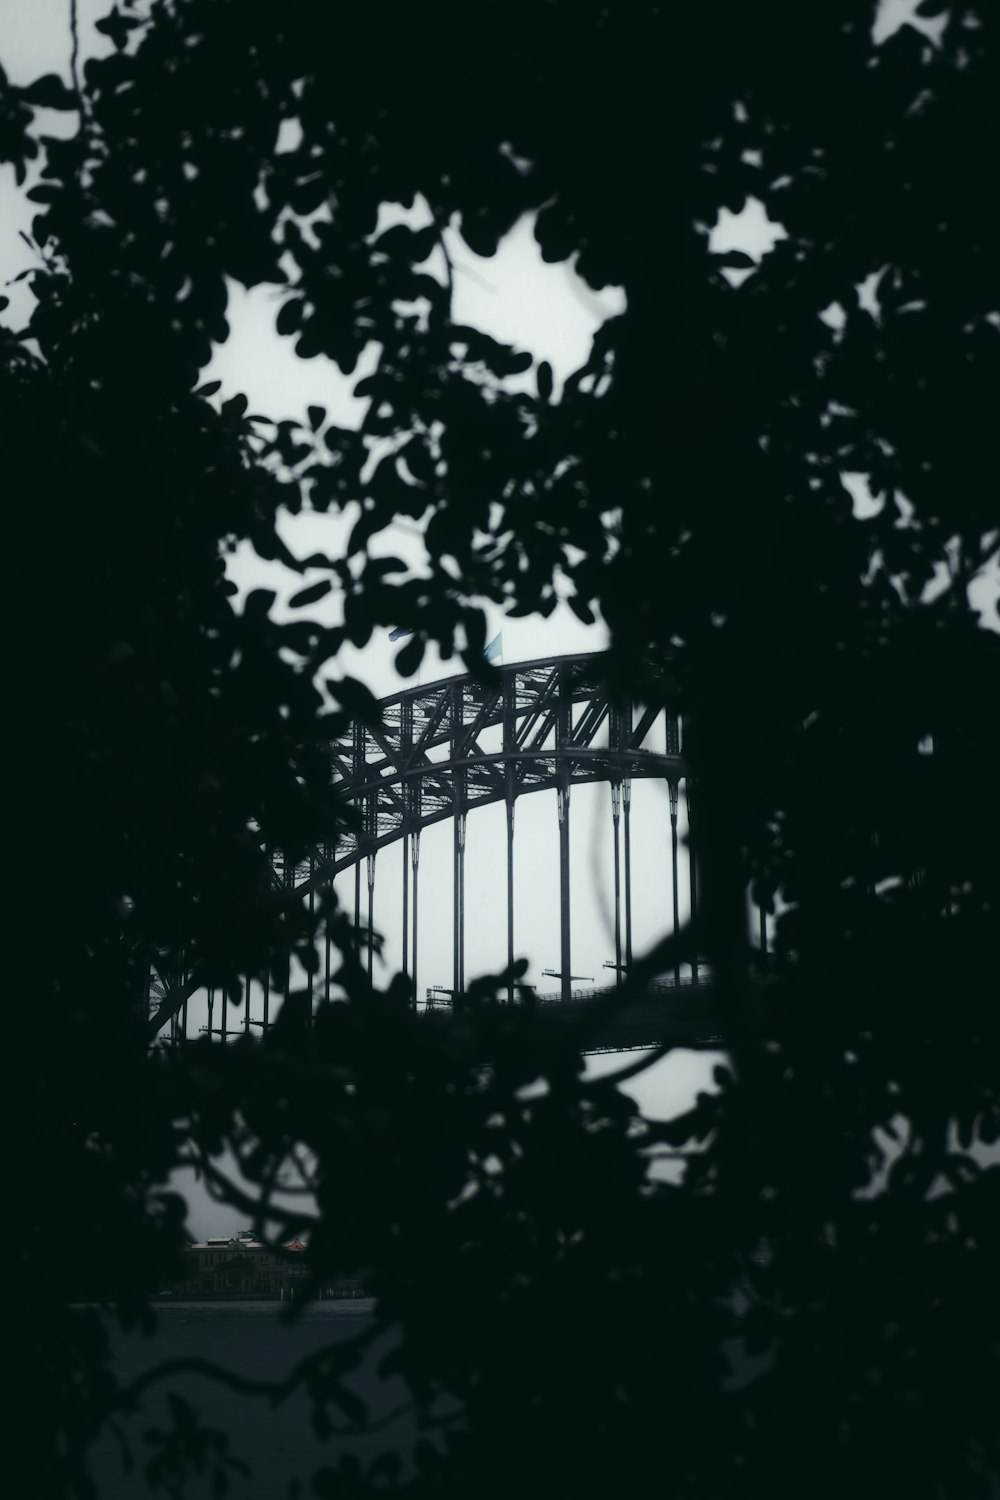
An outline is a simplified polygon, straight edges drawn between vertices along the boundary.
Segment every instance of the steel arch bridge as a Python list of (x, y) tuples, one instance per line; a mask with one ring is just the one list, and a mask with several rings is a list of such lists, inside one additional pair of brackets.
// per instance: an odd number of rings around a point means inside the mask
[[(607, 657), (601, 652), (539, 659), (493, 669), (487, 681), (467, 675), (408, 688), (379, 701), (379, 722), (355, 723), (350, 734), (332, 743), (330, 753), (342, 797), (357, 809), (356, 829), (294, 871), (294, 888), (305, 891), (352, 867), (355, 871), (355, 925), (361, 930), (362, 864), (367, 866), (368, 925), (371, 929), (377, 853), (390, 844), (403, 842), (403, 970), (418, 984), (420, 834), (428, 826), (449, 819), (453, 822), (453, 989), (465, 989), (465, 849), (467, 816), (479, 807), (504, 802), (507, 816), (507, 964), (514, 963), (514, 869), (515, 807), (518, 798), (536, 792), (554, 792), (557, 797), (560, 847), (560, 996), (571, 999), (570, 796), (573, 785), (610, 782), (615, 839), (616, 965), (631, 964), (631, 784), (634, 779), (663, 778), (670, 788), (674, 901), (676, 927), (678, 786), (686, 779), (679, 717), (660, 706), (635, 706), (614, 697), (607, 686)], [(624, 924), (619, 830), (624, 828)], [(650, 744), (654, 734), (664, 748)]]
[[(537, 792), (555, 793), (558, 815), (560, 887), (560, 990), (540, 999), (556, 1002), (567, 1020), (587, 1002), (573, 987), (570, 882), (570, 799), (573, 786), (609, 782), (614, 841), (615, 982), (632, 964), (630, 790), (634, 779), (664, 779), (670, 802), (673, 930), (678, 931), (678, 802), (682, 782), (688, 809), (688, 880), (692, 916), (697, 900), (697, 864), (691, 838), (691, 789), (683, 754), (683, 727), (677, 714), (661, 705), (637, 705), (614, 695), (608, 685), (608, 657), (602, 652), (551, 657), (491, 668), (486, 676), (459, 676), (410, 687), (379, 700), (376, 715), (328, 745), (339, 795), (355, 809), (354, 828), (292, 865), (279, 851), (272, 854), (272, 879), (283, 888), (309, 900), (345, 870), (355, 870), (354, 925), (361, 941), (372, 933), (377, 854), (397, 841), (403, 844), (401, 905), (403, 969), (418, 994), (420, 837), (424, 828), (451, 819), (453, 826), (452, 993), (465, 991), (465, 857), (467, 816), (476, 809), (501, 802), (506, 806), (507, 967), (514, 965), (515, 901), (514, 874), (515, 810), (518, 798)], [(679, 960), (669, 981), (649, 988), (643, 1001), (615, 1024), (604, 1045), (637, 1045), (660, 1039), (664, 998), (651, 992), (672, 989), (671, 1018), (695, 1045), (717, 1038), (694, 994), (675, 994), (682, 980)], [(263, 1019), (251, 1018), (248, 986), (242, 1030), (270, 1024), (266, 975)], [(689, 985), (705, 990), (708, 974), (692, 954)], [(330, 998), (329, 938), (324, 979), (319, 978), (320, 993)], [(367, 876), (367, 927), (362, 922), (362, 867)], [(761, 915), (761, 948), (766, 952), (766, 929)], [(210, 991), (208, 1031), (214, 1034)], [(371, 978), (373, 950), (368, 942), (368, 971)], [(507, 999), (516, 998), (512, 979)], [(216, 1034), (231, 1035), (223, 1023)]]

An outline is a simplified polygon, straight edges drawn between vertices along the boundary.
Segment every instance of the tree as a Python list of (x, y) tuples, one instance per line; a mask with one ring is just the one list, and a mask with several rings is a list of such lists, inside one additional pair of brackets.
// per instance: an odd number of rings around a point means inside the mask
[[(263, 1203), (295, 1144), (310, 1148), (319, 1217), (308, 1225), (313, 1276), (373, 1266), (380, 1324), (399, 1328), (399, 1363), (421, 1403), (446, 1390), (465, 1411), (445, 1458), (413, 1480), (411, 1493), (601, 1492), (653, 1463), (676, 1495), (799, 1492), (804, 1467), (818, 1493), (982, 1494), (997, 1463), (997, 1170), (981, 1157), (1000, 1135), (996, 1015), (990, 992), (1000, 827), (990, 700), (999, 651), (969, 603), (969, 585), (998, 550), (991, 416), (998, 381), (997, 220), (990, 199), (998, 20), (987, 5), (920, 6), (941, 25), (935, 44), (908, 25), (876, 47), (871, 4), (602, 7), (589, 0), (482, 0), (474, 49), (464, 5), (331, 12), (306, 0), (153, 0), (107, 17), (114, 54), (85, 65), (79, 92), (50, 77), (3, 93), (0, 150), (19, 173), (42, 150), (29, 327), (4, 333), (4, 459), (17, 557), (44, 565), (21, 597), (32, 752), (19, 787), (29, 871), (22, 943), (30, 974), (14, 1027), (32, 1099), (17, 1191), (33, 1218), (21, 1273), (41, 1352), (26, 1389), (62, 1381), (41, 1412), (53, 1491), (78, 1477), (86, 1438), (117, 1400), (92, 1320), (61, 1307), (53, 1223), (84, 1218), (94, 1230), (81, 1284), (134, 1319), (180, 1250), (183, 1206), (161, 1189), (176, 1161), (232, 1142)], [(413, 673), (429, 637), (479, 663), (483, 597), (521, 613), (551, 611), (558, 572), (585, 620), (598, 609), (613, 629), (612, 670), (619, 691), (668, 692), (685, 715), (704, 870), (696, 940), (712, 959), (728, 1018), (731, 1065), (689, 1115), (662, 1127), (640, 1121), (611, 1083), (584, 1083), (575, 1054), (529, 1015), (496, 1012), (484, 979), (465, 1030), (412, 1025), (403, 980), (368, 995), (343, 918), (326, 903), (350, 1000), (303, 1029), (288, 1008), (267, 1045), (149, 1054), (141, 1001), (152, 958), (238, 992), (240, 976), (313, 951), (309, 914), (270, 888), (263, 848), (300, 851), (335, 834), (338, 817), (321, 743), (371, 698), (349, 681), (331, 713), (314, 680), (339, 647), (389, 623), (416, 627), (399, 660)], [(557, 401), (544, 365), (531, 395), (504, 384), (533, 360), (452, 319), (446, 226), (485, 255), (528, 212), (543, 255), (627, 296)], [(361, 431), (210, 405), (197, 373), (226, 331), (227, 279), (281, 289), (276, 328), (352, 375), (368, 344), (380, 346)], [(274, 529), (280, 511), (361, 503), (346, 557), (312, 558), (343, 596), (343, 627), (274, 623), (265, 593), (233, 612), (221, 552), (239, 538), (297, 568)], [(746, 883), (774, 910), (783, 969), (771, 1030), (752, 1022), (743, 900)], [(788, 234), (760, 263), (711, 253), (708, 225), (753, 195)], [(367, 545), (397, 515), (426, 518), (427, 579), (399, 578)], [(771, 1353), (768, 1371), (737, 1392), (726, 1385), (725, 1339)], [(334, 1355), (310, 1374), (315, 1402), (356, 1413)], [(648, 1159), (664, 1147), (689, 1153), (681, 1185), (649, 1187)], [(33, 107), (78, 111), (71, 140), (36, 139)], [(431, 1326), (417, 1286), (432, 1263), (450, 1289)], [(374, 1493), (379, 1477), (329, 1473), (324, 1493)], [(844, 474), (864, 474), (879, 508), (856, 518)], [(872, 1193), (893, 1130), (903, 1133), (883, 1191)], [(386, 203), (416, 214), (380, 233)], [(285, 1215), (279, 1241), (307, 1224)]]

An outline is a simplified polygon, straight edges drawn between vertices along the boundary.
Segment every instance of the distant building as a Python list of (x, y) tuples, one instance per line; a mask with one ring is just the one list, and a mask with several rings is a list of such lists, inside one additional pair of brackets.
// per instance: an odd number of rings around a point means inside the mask
[[(305, 1278), (306, 1266), (291, 1264), (283, 1253), (243, 1235), (227, 1238), (217, 1238), (190, 1245), (185, 1253), (183, 1278), (170, 1289), (173, 1295), (182, 1298), (228, 1299), (239, 1298), (271, 1300), (290, 1296)], [(298, 1254), (306, 1248), (300, 1240), (295, 1239), (282, 1248), (287, 1252)]]
[[(302, 1289), (308, 1272), (305, 1263), (294, 1263), (307, 1246), (297, 1237), (278, 1249), (258, 1242), (245, 1233), (233, 1237), (211, 1238), (203, 1242), (190, 1244), (183, 1255), (183, 1276), (164, 1294), (187, 1300), (285, 1300)], [(356, 1278), (323, 1289), (322, 1295), (328, 1297), (361, 1296), (366, 1295)]]

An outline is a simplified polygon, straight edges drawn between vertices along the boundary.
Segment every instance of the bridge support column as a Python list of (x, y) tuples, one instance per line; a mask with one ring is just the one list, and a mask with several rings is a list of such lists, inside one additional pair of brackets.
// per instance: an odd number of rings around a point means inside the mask
[(759, 903), (759, 910), (760, 950), (762, 958), (766, 958), (768, 953), (767, 914), (763, 903)]
[[(244, 990), (244, 1009), (243, 1026), (244, 1034), (249, 1036), (251, 1027), (251, 988), (248, 975)], [(223, 1022), (223, 1029), (225, 1032), (225, 1019)], [(262, 1031), (262, 1035), (265, 1034), (266, 1026)]]
[[(327, 1004), (330, 1000), (331, 968), (331, 939), (329, 929), (329, 920), (325, 919), (324, 925), (324, 999)], [(326, 852), (327, 859), (332, 863), (336, 851), (334, 846), (333, 848), (327, 847)], [(328, 874), (328, 880), (332, 889), (332, 874)]]
[(359, 950), (360, 944), (361, 920), (361, 864), (359, 858), (355, 864), (355, 915), (354, 919), (355, 941), (356, 946)]
[(624, 880), (625, 902), (625, 962), (626, 972), (630, 971), (632, 964), (632, 929), (630, 831), (631, 777), (625, 777), (623, 784), (624, 835), (624, 863), (625, 873)]
[(466, 814), (464, 808), (456, 812), (454, 823), (453, 898), (454, 902), (453, 925), (453, 988), (457, 996), (464, 991), (464, 866)]
[[(263, 981), (262, 1004), (262, 1036), (267, 1034), (269, 1023), (269, 1008), (270, 1002), (271, 960), (270, 945), (268, 945), (265, 955)], [(275, 851), (268, 845), (265, 850), (265, 859), (267, 871), (267, 877), (269, 881), (273, 880)], [(222, 1042), (226, 1042), (224, 1033)], [(222, 1027), (225, 1029), (225, 1020)]]
[(373, 983), (373, 918), (375, 871), (375, 853), (373, 852), (367, 855), (368, 912), (368, 948), (367, 969), (369, 985)]
[(510, 1005), (514, 1003), (514, 980), (511, 972), (514, 961), (514, 821), (515, 814), (514, 799), (509, 790), (506, 805), (507, 837), (507, 965), (509, 973), (507, 998)]
[(413, 834), (410, 853), (413, 878), (413, 914), (412, 937), (412, 960), (413, 1010), (417, 1009), (418, 961), (418, 889), (420, 832), (418, 828)]
[[(403, 788), (402, 908), (402, 975), (408, 977), (409, 967), (408, 942), (409, 907), (409, 892), (408, 888), (409, 870), (410, 818), (413, 798), (413, 787), (408, 782)], [(405, 699), (400, 706), (400, 744), (403, 754), (408, 758), (412, 751), (413, 727), (413, 702)]]
[[(168, 990), (184, 990), (186, 977), (184, 938), (179, 934), (176, 947), (171, 957), (171, 965), (169, 977), (164, 976)], [(187, 1003), (186, 998), (179, 1008), (171, 1012), (169, 1036), (172, 1045), (179, 1043), (186, 1036), (186, 1015)]]
[[(671, 838), (672, 902), (672, 935), (676, 937), (679, 929), (678, 862), (678, 787), (676, 782), (669, 782)], [(675, 986), (680, 984), (680, 961), (679, 954), (675, 949), (674, 974)]]
[[(314, 878), (314, 856), (310, 852), (309, 861), (309, 883), (308, 902), (310, 937), (310, 948), (311, 958), (315, 959), (315, 891), (313, 882)], [(307, 996), (306, 1025), (311, 1027), (313, 1018), (314, 994), (314, 970), (311, 965), (307, 974)]]
[[(631, 806), (631, 776), (626, 774), (623, 779), (624, 845), (625, 956), (625, 971), (627, 976), (632, 966), (632, 925), (630, 816)], [(630, 695), (622, 710), (622, 745), (625, 750), (632, 749), (634, 724), (633, 720), (635, 704)]]
[(453, 820), (453, 957), (452, 978), (453, 1000), (459, 991), (459, 935), (460, 913), (460, 867), (459, 844), (459, 818), (456, 810)]
[(410, 837), (408, 831), (404, 830), (403, 839), (402, 862), (402, 973), (404, 977), (408, 977), (409, 967), (408, 942), (409, 912), (409, 849)]
[[(363, 783), (366, 760), (366, 728), (359, 722), (354, 722), (352, 734), (352, 749), (353, 771), (355, 784)], [(361, 865), (359, 856), (355, 862), (354, 938), (355, 946), (355, 954), (360, 964), (361, 926)], [(369, 832), (371, 820), (371, 805), (369, 797), (364, 796), (359, 799), (359, 809), (365, 834)]]
[[(687, 833), (689, 856), (689, 919), (693, 929), (695, 921), (697, 908), (697, 880), (696, 857), (693, 833), (692, 803), (690, 777), (685, 782), (688, 829)], [(699, 978), (698, 944), (696, 935), (692, 931), (691, 966), (692, 983), (697, 983)]]
[(571, 1000), (571, 923), (570, 900), (570, 820), (569, 816), (570, 788), (568, 776), (557, 792), (560, 841), (560, 941), (561, 963), (561, 996), (564, 1002)]
[[(464, 991), (464, 907), (465, 785), (462, 771), (456, 763), (453, 782), (453, 1000)], [(450, 741), (452, 758), (457, 763), (464, 754), (465, 691), (461, 681), (451, 684), (449, 692)]]
[(466, 815), (463, 811), (461, 818), (460, 875), (460, 921), (459, 944), (460, 978), (460, 990), (464, 993), (466, 984), (465, 969), (465, 860), (466, 838)]
[[(284, 1004), (288, 1005), (291, 988), (291, 978), (292, 944), (290, 935), (285, 947), (284, 960), (284, 984), (283, 988)], [(287, 894), (294, 890), (295, 878), (294, 866), (290, 865), (287, 850), (283, 856), (283, 884)]]
[[(516, 792), (514, 755), (517, 749), (517, 675), (506, 673), (504, 678), (502, 720), (502, 749), (507, 759), (505, 765), (505, 794), (507, 829), (507, 968), (511, 971), (514, 960), (514, 827)], [(508, 1004), (514, 1004), (514, 981), (512, 973), (508, 979), (507, 996)]]
[(621, 906), (620, 837), (621, 783), (612, 781), (611, 789), (614, 853), (614, 919), (615, 941), (615, 986), (620, 987), (622, 974)]

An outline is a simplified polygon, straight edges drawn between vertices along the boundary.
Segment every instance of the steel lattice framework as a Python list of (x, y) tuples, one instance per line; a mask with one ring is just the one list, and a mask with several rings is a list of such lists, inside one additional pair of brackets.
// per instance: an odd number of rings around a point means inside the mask
[(639, 777), (663, 777), (676, 782), (684, 776), (677, 716), (667, 715), (666, 753), (650, 749), (646, 743), (662, 709), (647, 707), (633, 723), (633, 710), (612, 701), (603, 680), (604, 655), (588, 654), (516, 664), (495, 671), (496, 682), (486, 687), (466, 675), (407, 690), (380, 701), (383, 726), (356, 723), (352, 735), (330, 746), (343, 795), (363, 809), (362, 831), (344, 837), (332, 863), (333, 874), (407, 834), (496, 801), (512, 802), (520, 795), (594, 781), (618, 781)]
[[(454, 822), (454, 989), (465, 987), (464, 859), (467, 814), (477, 808), (501, 801), (507, 805), (508, 959), (513, 963), (513, 853), (515, 804), (519, 796), (553, 790), (558, 798), (560, 837), (562, 994), (570, 999), (569, 802), (572, 786), (601, 780), (611, 784), (616, 836), (616, 914), (620, 910), (617, 830), (625, 809), (625, 960), (631, 962), (629, 820), (631, 781), (637, 778), (664, 778), (670, 786), (676, 875), (677, 786), (685, 777), (679, 717), (658, 705), (637, 707), (612, 695), (607, 684), (607, 657), (599, 652), (533, 660), (492, 669), (485, 680), (467, 675), (409, 688), (379, 701), (377, 720), (355, 723), (350, 734), (331, 743), (330, 754), (340, 793), (356, 810), (355, 828), (293, 870), (277, 867), (275, 876), (304, 894), (349, 867), (356, 869), (355, 922), (361, 927), (361, 863), (367, 862), (370, 928), (377, 854), (385, 846), (403, 840), (403, 969), (417, 976), (417, 897), (421, 830), (447, 818)], [(616, 920), (616, 963), (622, 963), (620, 914)], [(654, 731), (664, 748), (651, 746)]]
[[(372, 932), (376, 855), (388, 845), (402, 841), (402, 963), (417, 995), (420, 835), (427, 826), (449, 819), (453, 822), (453, 994), (465, 991), (465, 855), (467, 815), (477, 808), (503, 802), (507, 813), (507, 966), (514, 964), (514, 835), (517, 798), (546, 790), (557, 796), (560, 856), (560, 990), (546, 998), (569, 1018), (586, 1000), (572, 989), (570, 882), (570, 793), (575, 784), (609, 782), (614, 838), (615, 967), (619, 977), (632, 966), (630, 815), (632, 780), (661, 778), (667, 782), (670, 803), (673, 929), (678, 930), (678, 797), (683, 781), (687, 806), (690, 910), (695, 913), (698, 888), (689, 776), (684, 762), (682, 724), (668, 706), (635, 704), (612, 694), (604, 652), (539, 659), (411, 687), (378, 701), (376, 712), (329, 745), (332, 772), (341, 797), (354, 808), (353, 827), (293, 865), (277, 850), (270, 856), (275, 883), (309, 901), (341, 871), (355, 870), (355, 926), (362, 946)], [(680, 963), (657, 991), (673, 990), (669, 1008), (691, 1044), (715, 1031), (701, 1002), (688, 1014), (694, 990), (705, 992), (708, 975), (693, 953), (682, 1004)], [(649, 997), (616, 1023), (597, 1045), (634, 1045), (662, 1026), (663, 1002)], [(269, 1025), (268, 976), (264, 972), (262, 1019), (252, 1017), (248, 983), (242, 1029)], [(325, 978), (319, 981), (319, 996), (330, 999), (330, 940), (327, 936)], [(362, 869), (367, 866), (368, 928), (362, 922)], [(766, 925), (761, 914), (761, 952), (766, 955)], [(208, 1031), (213, 1034), (213, 996), (210, 990)], [(308, 978), (309, 1010), (315, 997), (312, 976)], [(368, 941), (368, 969), (372, 975), (372, 943)], [(513, 977), (507, 998), (516, 998)], [(223, 1021), (219, 1036), (232, 1034)]]

